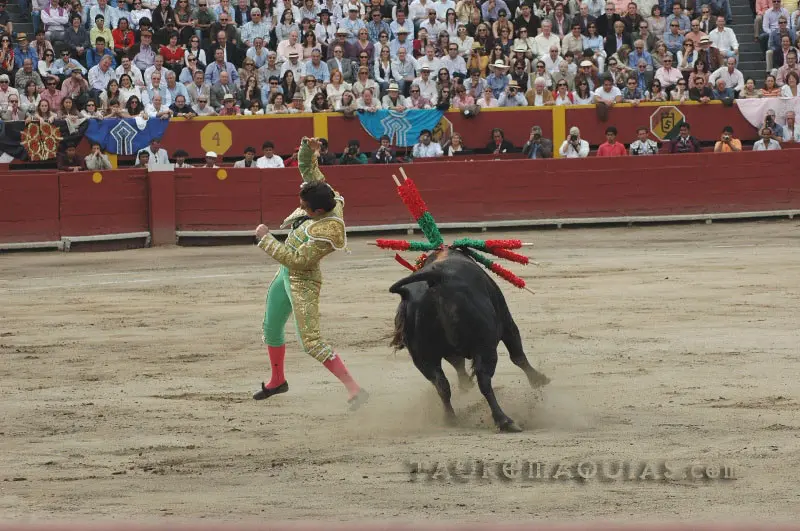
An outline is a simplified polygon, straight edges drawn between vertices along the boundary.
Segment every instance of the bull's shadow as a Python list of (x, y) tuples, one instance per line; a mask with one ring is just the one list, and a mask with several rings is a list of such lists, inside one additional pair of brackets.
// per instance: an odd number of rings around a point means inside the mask
[(456, 416), (451, 403), (451, 389), (442, 367), (442, 359), (452, 363), (458, 374), (460, 388), (467, 389), (472, 386), (472, 379), (466, 370), (466, 359), (472, 360), (473, 376), (477, 379), (478, 387), (488, 403), (495, 423), (500, 431), (511, 432), (521, 431), (518, 425), (504, 413), (497, 402), (491, 383), (498, 360), (497, 348), (501, 340), (505, 344), (513, 363), (525, 372), (531, 387), (540, 388), (551, 381), (531, 366), (524, 352), (518, 328), (511, 315), (502, 292), (493, 279), (470, 257), (458, 248), (444, 248), (431, 253), (420, 269), (393, 285), (389, 291), (402, 296), (395, 319), (395, 333), (391, 345), (398, 349), (407, 348), (415, 365), (435, 387), (444, 405), (446, 421), (455, 425)]

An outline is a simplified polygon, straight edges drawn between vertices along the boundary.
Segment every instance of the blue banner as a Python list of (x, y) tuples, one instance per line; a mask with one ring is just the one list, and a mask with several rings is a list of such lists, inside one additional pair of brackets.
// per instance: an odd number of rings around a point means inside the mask
[(89, 120), (90, 124), (86, 132), (88, 139), (93, 142), (98, 142), (103, 150), (110, 153), (121, 155), (134, 155), (149, 145), (151, 140), (163, 137), (170, 120), (156, 118), (152, 118), (146, 121), (139, 118)]
[(412, 109), (401, 112), (397, 112), (389, 110), (379, 110), (373, 113), (361, 112), (357, 113), (362, 126), (367, 133), (378, 141), (382, 135), (387, 135), (391, 140), (391, 144), (400, 147), (409, 147), (417, 143), (421, 131), (425, 129), (433, 131), (442, 119), (443, 111), (433, 109), (431, 110)]

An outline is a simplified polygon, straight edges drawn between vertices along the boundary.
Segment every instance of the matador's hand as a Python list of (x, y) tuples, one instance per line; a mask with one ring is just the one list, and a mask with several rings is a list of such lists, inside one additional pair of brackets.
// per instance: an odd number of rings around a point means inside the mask
[(321, 146), (320, 141), (318, 138), (309, 138), (308, 141), (308, 145), (312, 150), (316, 151), (320, 150)]
[(255, 233), (256, 237), (259, 241), (265, 237), (269, 232), (269, 230), (267, 226), (263, 224), (261, 224), (256, 228)]

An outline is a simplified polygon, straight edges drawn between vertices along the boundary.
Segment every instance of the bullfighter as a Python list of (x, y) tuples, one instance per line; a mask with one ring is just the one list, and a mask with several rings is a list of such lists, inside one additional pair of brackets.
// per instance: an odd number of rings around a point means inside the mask
[(301, 346), (306, 353), (321, 363), (345, 385), (349, 395), (350, 410), (356, 410), (368, 400), (369, 395), (350, 375), (343, 361), (321, 336), (319, 302), (322, 280), (320, 265), (322, 259), (335, 251), (346, 249), (346, 235), (343, 217), (344, 198), (328, 184), (318, 165), (320, 139), (303, 137), (298, 153), (298, 168), (304, 181), (300, 191), (300, 206), (282, 223), (281, 228), (292, 227), (284, 243), (279, 242), (264, 224), (257, 226), (255, 233), (259, 241), (258, 246), (278, 262), (280, 266), (268, 289), (263, 327), (264, 342), (267, 346), (272, 371), (270, 382), (261, 384), (261, 389), (252, 396), (259, 401), (289, 390), (284, 374), (285, 343), (284, 326), (293, 312)]

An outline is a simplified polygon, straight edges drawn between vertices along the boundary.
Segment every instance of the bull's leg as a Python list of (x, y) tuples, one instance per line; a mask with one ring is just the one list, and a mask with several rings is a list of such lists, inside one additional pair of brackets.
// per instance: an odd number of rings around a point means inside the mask
[(495, 371), (497, 360), (497, 351), (475, 356), (476, 370), (476, 374), (480, 391), (486, 399), (490, 407), (494, 421), (500, 431), (509, 432), (518, 432), (523, 431), (515, 423), (515, 422), (504, 413), (497, 402), (491, 383), (491, 379)]
[(466, 371), (465, 362), (465, 358), (458, 356), (449, 356), (444, 358), (446, 360), (455, 368), (459, 379), (459, 388), (461, 392), (465, 392), (474, 387), (474, 384)]
[(441, 360), (436, 364), (431, 362), (421, 363), (417, 363), (417, 358), (413, 358), (415, 364), (420, 371), (435, 387), (442, 401), (445, 412), (445, 422), (453, 426), (457, 420), (456, 415), (451, 403), (451, 389), (448, 381), (441, 366)]
[(524, 352), (518, 327), (511, 316), (508, 314), (504, 328), (505, 332), (502, 340), (509, 352), (510, 358), (513, 363), (524, 371), (529, 381), (529, 384), (534, 388), (542, 387), (551, 381), (548, 377), (534, 369), (529, 362)]

